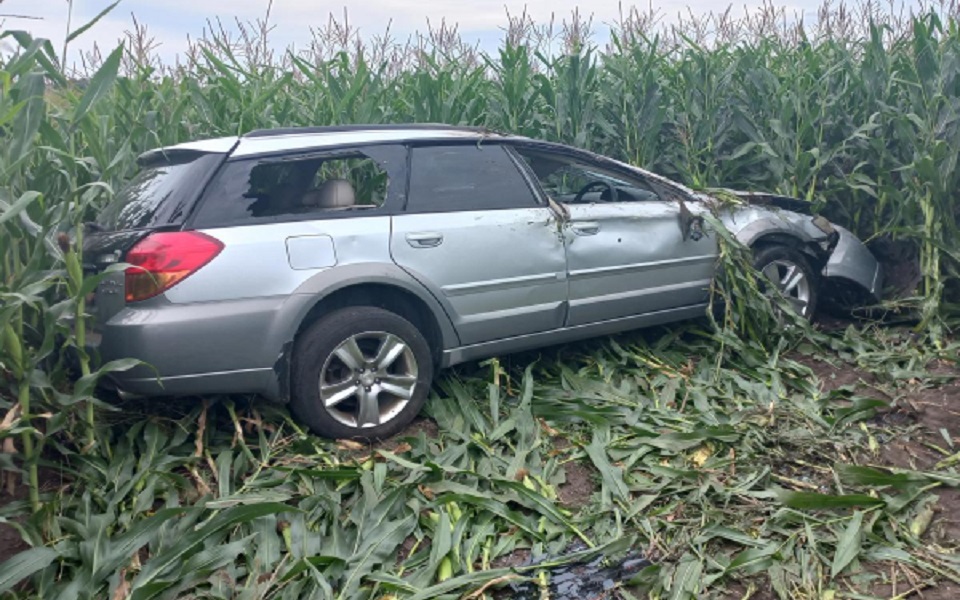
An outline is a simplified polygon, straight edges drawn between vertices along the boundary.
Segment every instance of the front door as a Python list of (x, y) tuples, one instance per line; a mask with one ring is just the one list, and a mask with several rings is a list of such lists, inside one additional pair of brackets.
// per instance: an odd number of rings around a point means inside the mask
[[(607, 162), (600, 162), (576, 153), (520, 148), (518, 152), (536, 175), (546, 193), (567, 207), (570, 217), (564, 229), (569, 283), (569, 309), (567, 325), (573, 326), (693, 306), (706, 302), (717, 254), (715, 237), (684, 236), (680, 201), (674, 197), (667, 197), (638, 172)], [(686, 206), (694, 213), (703, 209), (691, 200)]]
[(512, 157), (501, 145), (471, 143), (466, 145), (424, 146), (412, 148), (410, 182), (405, 211), (394, 217), (390, 248), (395, 262), (432, 291), (446, 307), (464, 346), (563, 327), (567, 295), (566, 266), (563, 239), (550, 207), (541, 204)]

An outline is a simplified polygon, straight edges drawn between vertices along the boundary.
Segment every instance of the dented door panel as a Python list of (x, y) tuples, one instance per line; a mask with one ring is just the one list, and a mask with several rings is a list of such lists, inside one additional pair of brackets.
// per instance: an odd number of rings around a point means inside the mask
[[(567, 251), (570, 303), (567, 325), (572, 326), (698, 304), (706, 302), (717, 254), (716, 235), (706, 235), (696, 241), (683, 239), (679, 204), (665, 201), (649, 202), (600, 203), (568, 206), (570, 214), (569, 225), (564, 229)], [(585, 225), (594, 232), (587, 236), (578, 230)], [(693, 213), (702, 210), (697, 204), (687, 204)]]

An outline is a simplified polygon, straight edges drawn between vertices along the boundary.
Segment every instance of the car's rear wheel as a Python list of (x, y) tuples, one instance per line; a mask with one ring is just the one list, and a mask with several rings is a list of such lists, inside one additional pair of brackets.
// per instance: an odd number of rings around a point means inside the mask
[(293, 358), (291, 407), (295, 415), (315, 432), (326, 437), (376, 440), (392, 436), (405, 427), (419, 412), (428, 394), (433, 375), (433, 362), (429, 345), (421, 333), (408, 321), (394, 313), (376, 307), (351, 307), (334, 311), (315, 322), (297, 338)]
[(801, 252), (791, 247), (780, 245), (774, 245), (755, 249), (754, 266), (762, 275), (765, 285), (772, 285), (783, 295), (792, 309), (798, 314), (808, 320), (812, 318), (815, 312), (818, 298), (819, 278), (807, 259)]

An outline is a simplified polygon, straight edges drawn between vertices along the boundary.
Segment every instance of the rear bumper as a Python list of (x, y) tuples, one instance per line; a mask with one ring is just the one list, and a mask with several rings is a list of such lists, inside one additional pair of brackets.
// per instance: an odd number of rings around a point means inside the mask
[(856, 284), (865, 290), (876, 300), (881, 300), (884, 280), (881, 265), (863, 243), (847, 229), (834, 225), (839, 235), (838, 241), (823, 270), (823, 275), (828, 278), (842, 279)]
[(119, 374), (110, 376), (110, 381), (120, 394), (144, 397), (169, 396), (186, 396), (210, 394), (249, 393), (260, 394), (272, 400), (279, 400), (279, 390), (276, 384), (277, 380), (275, 372), (271, 369), (252, 369), (214, 373), (203, 373), (180, 376), (140, 378)]
[(210, 303), (173, 304), (161, 297), (125, 307), (96, 328), (90, 342), (99, 342), (97, 351), (104, 362), (122, 358), (136, 358), (146, 364), (109, 376), (120, 391), (144, 396), (228, 393), (258, 393), (275, 400), (282, 397), (281, 376), (285, 374), (284, 348), (287, 342), (277, 332), (287, 332), (284, 321), (292, 302), (301, 301), (296, 297), (286, 296), (277, 298), (262, 298)]

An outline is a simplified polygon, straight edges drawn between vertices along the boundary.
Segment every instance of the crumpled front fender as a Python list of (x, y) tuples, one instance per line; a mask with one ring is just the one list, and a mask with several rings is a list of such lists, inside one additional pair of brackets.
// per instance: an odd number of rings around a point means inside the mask
[[(820, 257), (826, 259), (821, 273), (823, 277), (834, 282), (855, 284), (869, 294), (874, 301), (880, 301), (884, 283), (881, 265), (867, 247), (849, 230), (831, 222), (825, 231), (816, 225), (815, 218), (785, 210), (773, 210), (752, 206), (746, 206), (730, 212), (724, 221), (742, 244), (749, 246), (770, 236), (788, 236), (798, 241), (804, 248), (814, 248)], [(837, 236), (834, 240), (830, 231), (835, 231)]]
[(849, 230), (834, 224), (833, 226), (839, 234), (838, 241), (822, 271), (823, 277), (840, 279), (855, 283), (868, 292), (876, 300), (880, 300), (883, 287), (883, 275), (881, 265), (865, 245), (853, 234)]

